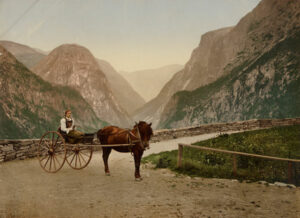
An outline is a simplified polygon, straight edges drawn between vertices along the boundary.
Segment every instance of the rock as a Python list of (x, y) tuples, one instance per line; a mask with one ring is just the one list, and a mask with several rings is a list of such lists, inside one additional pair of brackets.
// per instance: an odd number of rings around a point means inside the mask
[(16, 154), (14, 153), (12, 153), (5, 156), (5, 161), (14, 160), (16, 156)]
[(292, 184), (287, 184), (287, 187), (292, 188), (296, 188), (296, 186)]
[(9, 144), (5, 146), (2, 148), (2, 151), (6, 152), (13, 151), (14, 151), (13, 146), (12, 144)]
[(265, 185), (269, 183), (265, 181), (264, 181), (258, 181), (258, 184), (262, 184)]
[(275, 182), (274, 185), (276, 186), (283, 187), (287, 187), (288, 185), (289, 184), (279, 182)]

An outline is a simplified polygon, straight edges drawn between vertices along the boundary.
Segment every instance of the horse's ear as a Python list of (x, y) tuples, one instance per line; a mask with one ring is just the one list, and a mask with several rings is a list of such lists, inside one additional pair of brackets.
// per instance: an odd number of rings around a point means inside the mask
[(152, 121), (148, 126), (150, 127), (152, 125)]

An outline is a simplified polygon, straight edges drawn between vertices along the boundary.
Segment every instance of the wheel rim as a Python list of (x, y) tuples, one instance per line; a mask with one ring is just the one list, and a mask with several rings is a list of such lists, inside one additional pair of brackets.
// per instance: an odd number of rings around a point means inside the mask
[(38, 157), (40, 165), (45, 171), (50, 173), (54, 173), (60, 170), (64, 164), (65, 160), (66, 152), (65, 142), (64, 139), (60, 133), (53, 131), (49, 131), (42, 136), (39, 143), (38, 150)]
[(70, 145), (72, 146), (68, 146), (66, 154), (66, 160), (70, 167), (74, 169), (82, 169), (86, 167), (89, 163), (91, 160), (93, 152), (93, 147), (74, 145)]

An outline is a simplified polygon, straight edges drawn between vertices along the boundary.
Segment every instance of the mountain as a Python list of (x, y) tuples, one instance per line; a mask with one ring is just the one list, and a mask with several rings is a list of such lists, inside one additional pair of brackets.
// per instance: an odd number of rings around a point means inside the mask
[(13, 42), (9, 41), (0, 41), (0, 45), (4, 47), (5, 49), (11, 53), (22, 63), (28, 68), (30, 69), (39, 62), (42, 58), (46, 56), (46, 52), (42, 52), (41, 50), (34, 49), (28, 46)]
[(100, 69), (98, 63), (89, 50), (81, 46), (73, 44), (65, 44), (56, 48), (47, 56), (40, 61), (33, 69), (34, 72), (45, 80), (53, 84), (58, 84), (68, 86), (73, 88), (80, 92), (83, 97), (92, 107), (98, 117), (112, 124), (128, 127), (131, 121), (126, 111), (121, 107), (113, 93), (113, 92), (105, 75)]
[(123, 108), (130, 114), (132, 114), (136, 109), (141, 107), (145, 104), (145, 100), (135, 91), (133, 89), (129, 83), (123, 77), (123, 76), (118, 73), (108, 62), (103, 60), (97, 59), (97, 61), (101, 70), (105, 75), (107, 79), (111, 86), (112, 91), (117, 100), (117, 101), (121, 106)]
[(57, 130), (61, 118), (66, 109), (71, 109), (75, 120), (79, 130), (86, 132), (94, 132), (108, 123), (99, 120), (89, 104), (87, 103), (77, 91), (69, 87), (57, 86), (52, 85), (33, 73), (20, 62), (10, 53), (4, 47), (0, 46), (0, 134), (0, 138), (40, 138), (45, 131), (52, 130)]
[(175, 73), (181, 70), (182, 70), (183, 66), (181, 65), (177, 65), (173, 64), (175, 65), (170, 65), (159, 68), (153, 69), (144, 70), (132, 72), (120, 72), (124, 77), (139, 94), (147, 101), (149, 101), (155, 97), (156, 97), (163, 87), (172, 77)]
[[(160, 120), (159, 127), (168, 128), (180, 127), (215, 122), (225, 122), (243, 120), (258, 118), (275, 118), (298, 117), (300, 116), (300, 26), (300, 1), (293, 0), (287, 1), (263, 0), (253, 11), (246, 16), (231, 30), (224, 37), (225, 39), (229, 37), (236, 43), (236, 47), (240, 48), (232, 61), (227, 61), (226, 67), (222, 71), (219, 78), (213, 82), (204, 84), (196, 90), (190, 91), (182, 91), (175, 94), (168, 102), (164, 108)], [(196, 67), (192, 62), (190, 68)], [(223, 46), (230, 46), (229, 50), (232, 46), (229, 44)]]
[[(254, 61), (261, 55), (268, 51), (287, 35), (289, 31), (296, 27), (299, 19), (298, 12), (298, 7), (299, 1), (292, 0), (288, 1), (262, 0), (255, 9), (240, 20), (238, 24), (233, 27), (229, 27), (209, 32), (202, 35), (199, 46), (193, 51), (190, 59), (185, 66), (183, 70), (175, 74), (171, 80), (167, 83), (157, 97), (142, 107), (137, 113), (135, 119), (145, 119), (153, 122), (155, 128), (161, 121), (161, 117), (167, 103), (176, 92), (185, 90), (190, 91), (200, 87), (205, 86), (217, 80), (221, 77), (230, 74), (233, 70), (243, 66), (247, 67), (247, 62), (249, 63)], [(175, 103), (173, 98), (168, 107), (170, 107), (171, 102)], [(166, 120), (165, 116), (162, 120)]]

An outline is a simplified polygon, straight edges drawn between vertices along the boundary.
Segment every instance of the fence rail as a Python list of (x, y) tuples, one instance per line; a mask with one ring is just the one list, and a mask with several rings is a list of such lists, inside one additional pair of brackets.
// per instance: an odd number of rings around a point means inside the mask
[(287, 161), (288, 163), (288, 182), (292, 184), (292, 167), (293, 169), (292, 163), (300, 163), (300, 159), (293, 159), (276, 157), (263, 155), (247, 153), (234, 151), (227, 150), (214, 148), (202, 146), (197, 146), (189, 144), (179, 143), (178, 146), (178, 154), (177, 165), (179, 168), (182, 167), (182, 163), (183, 147), (188, 147), (197, 149), (201, 150), (212, 151), (222, 153), (232, 154), (233, 156), (233, 172), (235, 176), (237, 172), (237, 160), (236, 156), (238, 155), (245, 156), (267, 159), (278, 161)]

